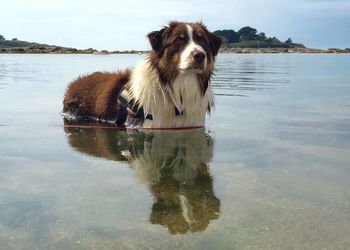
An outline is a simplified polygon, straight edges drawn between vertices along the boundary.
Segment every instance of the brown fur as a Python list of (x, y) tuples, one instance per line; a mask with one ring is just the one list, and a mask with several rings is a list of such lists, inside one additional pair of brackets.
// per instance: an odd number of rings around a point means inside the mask
[(63, 111), (71, 114), (79, 118), (89, 118), (93, 117), (105, 120), (113, 120), (117, 113), (119, 106), (117, 102), (117, 96), (123, 86), (129, 81), (130, 75), (130, 70), (125, 70), (112, 73), (104, 72), (96, 72), (86, 76), (80, 77), (72, 82), (69, 86), (66, 92), (63, 103)]
[[(180, 23), (176, 21), (171, 21), (169, 26), (165, 26), (159, 31), (155, 31), (148, 34), (149, 39), (153, 50), (149, 55), (149, 59), (153, 67), (158, 71), (161, 80), (163, 84), (170, 84), (176, 77), (179, 73), (178, 69), (173, 65), (178, 65), (180, 60), (180, 53), (187, 44), (189, 38), (187, 32), (186, 23)], [(206, 53), (208, 65), (204, 70), (202, 74), (198, 74), (198, 83), (200, 86), (203, 96), (208, 86), (208, 82), (210, 81), (214, 67), (215, 58), (222, 43), (223, 39), (208, 31), (205, 25), (201, 23), (190, 23), (193, 29), (194, 35), (193, 39), (197, 43), (202, 46)]]
[[(126, 70), (113, 73), (103, 72), (96, 72), (86, 76), (80, 77), (72, 82), (69, 86), (66, 92), (63, 103), (63, 112), (73, 115), (77, 118), (107, 120), (113, 121), (118, 115), (119, 104), (117, 100), (117, 97), (122, 87), (128, 83), (131, 75), (131, 70)], [(176, 78), (179, 73), (178, 67), (180, 60), (180, 54), (186, 46), (189, 39), (186, 26), (187, 23), (181, 23), (174, 21), (167, 26), (165, 26), (159, 31), (155, 31), (147, 34), (152, 47), (152, 50), (148, 56), (151, 66), (157, 70), (162, 84), (171, 86), (172, 81)], [(197, 77), (202, 94), (204, 95), (208, 87), (209, 82), (214, 70), (214, 61), (222, 42), (221, 38), (208, 31), (206, 27), (201, 23), (189, 23), (193, 30), (193, 40), (203, 48), (207, 57), (207, 65)], [(210, 111), (210, 106), (207, 110)]]

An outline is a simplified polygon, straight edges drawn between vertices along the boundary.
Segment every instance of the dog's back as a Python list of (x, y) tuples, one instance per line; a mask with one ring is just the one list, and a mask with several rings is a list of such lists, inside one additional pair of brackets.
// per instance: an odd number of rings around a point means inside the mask
[(107, 72), (96, 72), (92, 74), (78, 78), (69, 85), (64, 97), (63, 106), (63, 112), (73, 116), (79, 119), (81, 118), (86, 119), (95, 118), (103, 120), (115, 120), (119, 106), (117, 101), (117, 97), (122, 87), (129, 81), (130, 75), (130, 70), (125, 70), (111, 73)]

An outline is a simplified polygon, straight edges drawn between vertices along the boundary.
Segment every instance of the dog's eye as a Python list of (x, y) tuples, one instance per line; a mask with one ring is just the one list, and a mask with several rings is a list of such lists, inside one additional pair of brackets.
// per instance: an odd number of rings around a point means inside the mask
[(195, 36), (195, 38), (196, 42), (197, 42), (203, 45), (208, 43), (208, 41), (206, 37), (201, 33), (197, 33)]
[(199, 40), (206, 40), (202, 32), (198, 32), (196, 35), (196, 38)]
[(180, 34), (182, 35), (177, 36), (175, 40), (177, 42), (183, 42), (187, 39), (186, 38), (184, 34)]

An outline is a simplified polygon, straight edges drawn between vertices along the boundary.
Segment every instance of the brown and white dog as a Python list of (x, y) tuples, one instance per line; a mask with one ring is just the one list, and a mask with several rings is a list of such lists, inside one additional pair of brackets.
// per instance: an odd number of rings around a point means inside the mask
[(99, 120), (115, 122), (119, 125), (158, 128), (170, 128), (200, 126), (204, 126), (206, 113), (210, 111), (213, 104), (213, 94), (210, 81), (214, 68), (214, 61), (222, 43), (222, 39), (209, 31), (202, 23), (185, 23), (173, 21), (160, 30), (149, 33), (148, 36), (152, 49), (148, 56), (133, 69), (111, 73), (97, 72), (77, 79), (70, 84), (65, 94), (63, 112), (77, 118), (91, 118)]

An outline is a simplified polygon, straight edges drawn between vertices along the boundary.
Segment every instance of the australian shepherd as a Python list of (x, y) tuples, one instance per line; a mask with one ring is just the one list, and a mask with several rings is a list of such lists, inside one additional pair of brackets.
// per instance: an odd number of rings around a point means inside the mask
[(203, 126), (205, 122), (205, 115), (210, 112), (213, 105), (213, 93), (210, 81), (213, 74), (215, 58), (222, 43), (222, 39), (207, 30), (206, 26), (201, 23), (187, 23), (172, 21), (168, 26), (164, 26), (161, 30), (152, 32), (147, 35), (151, 45), (152, 50), (144, 60), (140, 61), (135, 68), (110, 73), (104, 72), (96, 72), (76, 79), (68, 86), (63, 103), (63, 112), (71, 117), (113, 122), (120, 126), (151, 128), (171, 128)]

